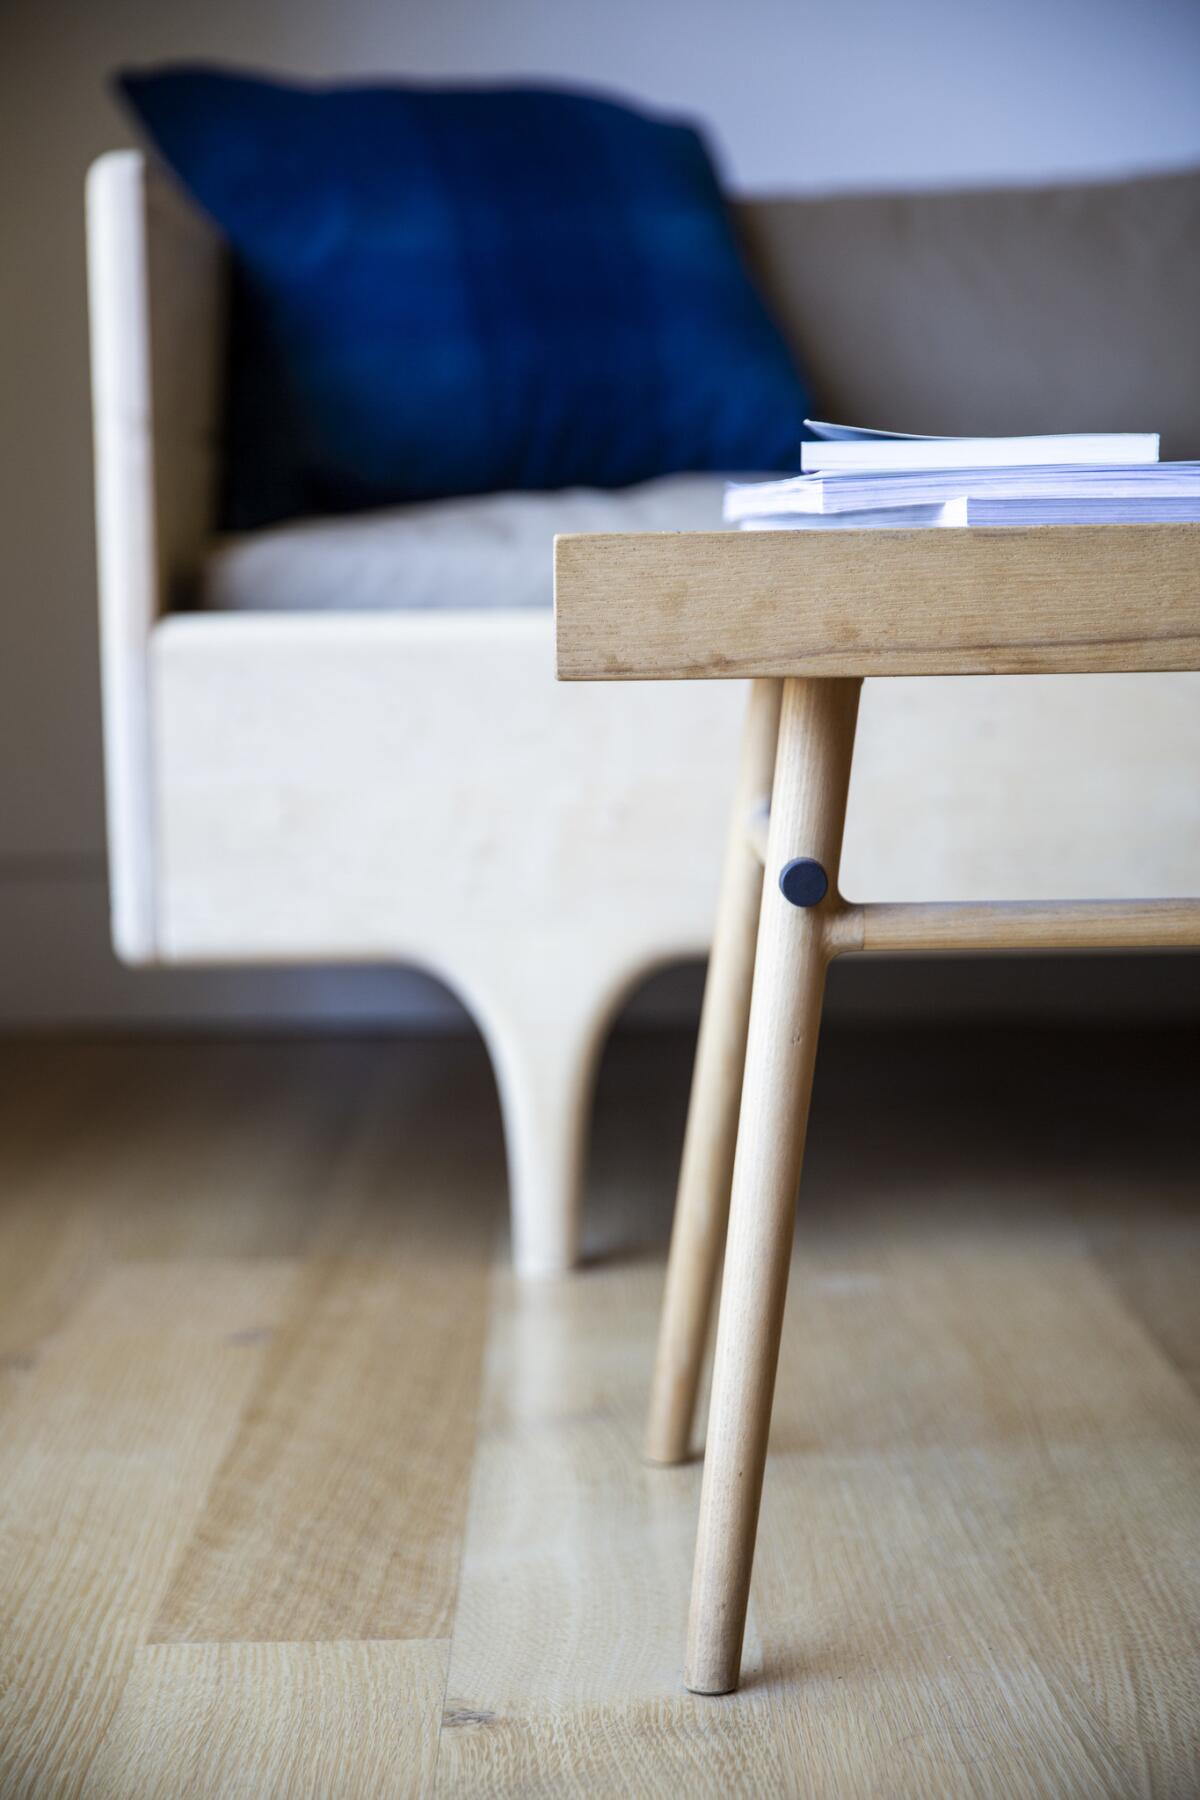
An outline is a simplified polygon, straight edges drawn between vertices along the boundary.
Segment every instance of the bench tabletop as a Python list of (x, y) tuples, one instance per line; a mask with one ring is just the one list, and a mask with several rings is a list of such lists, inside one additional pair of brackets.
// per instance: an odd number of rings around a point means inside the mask
[(567, 535), (555, 541), (557, 674), (563, 680), (631, 680), (814, 676), (1126, 672), (1200, 669), (1200, 523), (876, 531), (757, 531)]

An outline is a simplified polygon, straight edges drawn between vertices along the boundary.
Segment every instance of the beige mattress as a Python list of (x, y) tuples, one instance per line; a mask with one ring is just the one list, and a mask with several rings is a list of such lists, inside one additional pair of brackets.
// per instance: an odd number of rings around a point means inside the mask
[(616, 491), (578, 489), (544, 493), (512, 493), (455, 499), (339, 518), (304, 520), (263, 531), (218, 540), (204, 570), (203, 604), (211, 608), (252, 611), (535, 608), (552, 604), (552, 541), (557, 533), (720, 529), (724, 476), (685, 473)]

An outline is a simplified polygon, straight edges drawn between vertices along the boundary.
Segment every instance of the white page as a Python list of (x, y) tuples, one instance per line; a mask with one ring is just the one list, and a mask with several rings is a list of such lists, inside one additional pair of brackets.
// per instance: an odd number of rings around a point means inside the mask
[(861, 441), (950, 442), (957, 441), (951, 438), (935, 437), (922, 434), (912, 434), (805, 419), (804, 426), (818, 439), (825, 441)]
[[(1164, 497), (1149, 495), (1137, 498), (1105, 497), (1100, 498), (1027, 496), (1014, 498), (974, 497), (966, 502), (966, 524), (977, 526), (1032, 526), (1055, 525), (1200, 523), (1200, 498)], [(859, 517), (859, 514), (846, 514), (842, 517)], [(885, 516), (890, 509), (882, 509)]]
[(875, 508), (863, 511), (828, 514), (779, 513), (744, 517), (738, 522), (741, 530), (872, 530), (961, 527), (968, 523), (966, 497), (959, 497), (940, 504)]
[(820, 511), (855, 510), (873, 505), (933, 503), (958, 493), (983, 497), (1104, 498), (1137, 499), (1149, 497), (1193, 498), (1200, 495), (1200, 463), (1157, 463), (1145, 465), (1039, 466), (896, 472), (878, 476), (848, 472), (816, 477), (812, 490), (805, 490), (804, 506), (819, 504)]
[[(1004, 437), (949, 438), (907, 437), (896, 434), (858, 432), (854, 435), (801, 443), (801, 467), (804, 472), (877, 471), (997, 466), (1147, 464), (1159, 461), (1159, 437), (1153, 433), (1083, 433)], [(847, 431), (854, 429), (823, 425), (822, 430)]]
[(1200, 461), (1135, 465), (1053, 465), (1022, 467), (880, 471), (844, 471), (787, 478), (767, 483), (732, 485), (726, 490), (726, 516), (731, 519), (775, 511), (822, 513), (863, 510), (871, 507), (938, 503), (957, 494), (1004, 497), (1030, 494), (1068, 498), (1075, 495), (1129, 499), (1150, 494), (1183, 498), (1200, 495)]

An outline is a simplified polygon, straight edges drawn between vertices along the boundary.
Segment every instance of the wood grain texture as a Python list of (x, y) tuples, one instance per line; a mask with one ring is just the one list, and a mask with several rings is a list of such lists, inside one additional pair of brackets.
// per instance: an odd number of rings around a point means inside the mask
[(430, 1792), (437, 1753), (447, 1655), (445, 1642), (361, 1642), (226, 1644), (148, 1647), (139, 1651), (118, 1710), (98, 1750), (83, 1790), (85, 1800), (207, 1800), (218, 1795), (233, 1800), (362, 1800), (424, 1796)]
[(32, 1367), (42, 1339), (60, 1323), (95, 1274), (97, 1255), (96, 1232), (80, 1214), (80, 1191), (69, 1178), (84, 1176), (71, 1132), (81, 1118), (95, 1127), (99, 1113), (89, 1104), (91, 1083), (86, 1062), (66, 1051), (57, 1060), (57, 1079), (30, 1091), (21, 1054), (12, 1043), (0, 1046), (0, 1143), (3, 1147), (4, 1203), (0, 1210), (0, 1396), (4, 1396), (6, 1379)]
[(1121, 1233), (1097, 1246), (1096, 1258), (1131, 1314), (1139, 1320), (1148, 1335), (1196, 1392), (1200, 1394), (1200, 1227), (1177, 1226), (1160, 1231), (1153, 1236)]
[[(644, 1470), (636, 1459), (642, 1351), (656, 1327), (653, 1271), (612, 1261), (576, 1281), (532, 1294), (499, 1279), (439, 1769), (439, 1792), (552, 1795), (829, 1793), (1060, 1796), (1191, 1794), (1197, 1777), (1192, 1729), (1200, 1704), (1194, 1641), (1200, 1596), (1186, 1538), (1196, 1517), (1200, 1410), (1094, 1266), (1082, 1236), (1091, 1176), (1036, 1175), (1036, 1163), (978, 1163), (965, 1208), (956, 1147), (948, 1157), (903, 1082), (893, 1102), (868, 1073), (885, 1162), (865, 1161), (842, 1126), (864, 1104), (863, 1062), (850, 1051), (831, 1072), (832, 1127), (822, 1131), (785, 1321), (744, 1690), (717, 1703), (680, 1692), (676, 1652), (700, 1469)], [(1006, 1097), (1007, 1048), (978, 1071), (993, 1096)], [(1048, 1107), (1031, 1146), (1048, 1160), (1057, 1136)], [(924, 1055), (910, 1071), (917, 1085), (935, 1076)]]
[(833, 891), (816, 907), (796, 907), (783, 896), (775, 874), (792, 856), (808, 855), (835, 872), (839, 864), (860, 688), (856, 681), (788, 680), (783, 691), (731, 1197), (688, 1631), (685, 1682), (696, 1693), (725, 1694), (737, 1687), (800, 1176), (827, 971), (826, 918), (838, 905)]
[[(494, 1156), (495, 1139), (463, 1125), (439, 1159), (443, 1171), (458, 1168), (466, 1194), (454, 1215), (418, 1209), (429, 1149), (405, 1142), (430, 1094), (428, 1079), (413, 1067), (407, 1094), (397, 1094), (391, 1078), (367, 1085), (359, 1125), (329, 1188), (325, 1218), (313, 1236), (287, 1312), (264, 1357), (260, 1378), (149, 1634), (154, 1642), (440, 1638), (448, 1633), (452, 1615), (472, 1453), (486, 1314), (483, 1299), (497, 1240), (498, 1184), (479, 1177)], [(474, 1067), (475, 1094), (487, 1121), (492, 1097), (478, 1093), (482, 1058)]]
[(145, 1263), (100, 1270), (60, 1329), (23, 1366), (0, 1435), (0, 1791), (7, 1796), (75, 1793), (120, 1698), (137, 1647), (147, 1633), (163, 1585), (197, 1521), (206, 1491), (255, 1384), (261, 1358), (294, 1277), (294, 1265), (265, 1259), (240, 1265), (216, 1260), (172, 1265)]
[[(648, 1470), (638, 1454), (691, 1047), (685, 1035), (623, 1036), (601, 1070), (595, 1240), (603, 1249), (576, 1279), (522, 1285), (510, 1277), (497, 1232), (504, 1166), (495, 1097), (477, 1044), (0, 1045), (0, 1274), (7, 1244), (41, 1284), (24, 1311), (17, 1282), (0, 1291), (12, 1348), (0, 1389), (0, 1794), (432, 1793), (457, 1796), (1193, 1796), (1198, 1791), (1200, 1402), (1194, 1385), (1196, 1220), (1194, 1033), (826, 1032), (807, 1149), (799, 1239), (785, 1320), (747, 1645), (747, 1684), (741, 1694), (713, 1702), (681, 1690), (681, 1649), (701, 1469)], [(332, 1472), (348, 1509), (321, 1563), (308, 1510), (320, 1480), (300, 1449), (280, 1452), (280, 1395), (291, 1394), (296, 1437), (349, 1450), (390, 1427), (374, 1377), (355, 1386), (369, 1336), (396, 1392), (402, 1427), (414, 1375), (431, 1409), (459, 1404), (461, 1366), (411, 1347), (385, 1309), (368, 1301), (361, 1328), (332, 1322), (334, 1285), (310, 1314), (307, 1271), (340, 1269), (351, 1312), (364, 1291), (356, 1270), (406, 1260), (418, 1271), (459, 1268), (442, 1299), (483, 1348), (482, 1400), (471, 1416), (464, 1549), (446, 1638), (357, 1638), (373, 1626), (363, 1587), (340, 1570), (351, 1545), (366, 1568), (397, 1570), (392, 1614), (428, 1612), (430, 1570), (446, 1567), (444, 1524), (416, 1508), (397, 1547), (395, 1511), (375, 1504), (371, 1481)], [(221, 1569), (197, 1561), (206, 1520), (230, 1520), (228, 1478), (262, 1408), (292, 1484), (263, 1485), (264, 1518), (220, 1538)], [(250, 1641), (148, 1643), (166, 1596), (189, 1567), (232, 1631), (239, 1568)], [(271, 1617), (260, 1598), (273, 1553), (292, 1568), (304, 1593), (281, 1592)], [(318, 1616), (341, 1635), (289, 1640), (288, 1622)], [(267, 1380), (274, 1345), (311, 1373)], [(305, 1318), (326, 1362), (304, 1361)], [(198, 1640), (211, 1613), (175, 1620)]]
[[(203, 1044), (177, 1039), (155, 1045), (153, 1057), (135, 1040), (112, 1043), (100, 1058), (90, 1045), (66, 1043), (56, 1048), (56, 1080), (29, 1092), (29, 1045), (0, 1044), (0, 1142), (4, 1147), (4, 1204), (0, 1211), (0, 1363), (18, 1372), (36, 1361), (41, 1348), (110, 1261), (293, 1257), (311, 1238), (362, 1096), (387, 1070), (369, 1045), (279, 1043), (269, 1056), (255, 1043), (231, 1044), (215, 1059)], [(297, 1083), (310, 1094), (299, 1117), (294, 1096)]]
[(763, 850), (757, 853), (746, 832), (750, 820), (766, 826), (773, 778), (782, 684), (763, 680), (752, 686), (740, 753), (739, 774), (727, 839), (712, 952), (709, 960), (683, 1151), (646, 1431), (645, 1454), (652, 1463), (673, 1464), (687, 1456), (719, 1267), (724, 1252), (762, 889)]
[(670, 533), (559, 536), (555, 546), (557, 670), (564, 680), (677, 680), (789, 675), (852, 676), (1195, 670), (1200, 664), (1200, 524), (941, 531)]
[(812, 1752), (832, 1791), (1057, 1794), (1189, 1793), (1200, 1777), (1195, 1734), (1200, 1586), (1186, 1547), (1200, 1440), (1194, 1399), (1097, 1275), (1082, 1247), (1048, 1221), (1017, 1250), (998, 1233), (898, 1244), (894, 1227), (856, 1249), (835, 1239), (800, 1260), (781, 1362), (796, 1375), (781, 1382), (764, 1503), (755, 1599), (767, 1668), (801, 1683), (814, 1702)]
[(915, 951), (924, 953), (1017, 950), (1025, 951), (1194, 947), (1200, 943), (1200, 900), (1140, 900), (1093, 902), (1064, 900), (1055, 902), (937, 903), (883, 904), (848, 910), (837, 926), (835, 941), (838, 949), (889, 952)]
[[(649, 1469), (638, 1454), (649, 1356), (658, 1317), (659, 1278), (654, 1264), (612, 1260), (569, 1282), (531, 1288), (497, 1276), (475, 1473), (449, 1675), (437, 1794), (606, 1795), (746, 1794), (768, 1790), (785, 1767), (761, 1688), (737, 1696), (726, 1714), (681, 1689), (681, 1659), (700, 1475), (698, 1466)], [(753, 1623), (747, 1645), (747, 1669), (762, 1676)]]
[(470, 1460), (481, 1342), (479, 1299), (467, 1269), (441, 1274), (419, 1263), (411, 1268), (320, 1261), (309, 1265), (298, 1285), (287, 1322), (271, 1344), (255, 1394), (209, 1495), (190, 1546), (165, 1596), (149, 1635), (154, 1642), (422, 1638), (444, 1635), (450, 1628)]

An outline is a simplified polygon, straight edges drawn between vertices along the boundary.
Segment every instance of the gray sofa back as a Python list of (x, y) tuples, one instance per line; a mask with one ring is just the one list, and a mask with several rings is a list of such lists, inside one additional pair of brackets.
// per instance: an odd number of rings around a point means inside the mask
[(747, 252), (773, 310), (812, 379), (817, 416), (908, 431), (955, 434), (1105, 429), (1158, 429), (1164, 458), (1200, 458), (1200, 174), (1199, 170), (1111, 183), (1014, 190), (748, 201), (737, 208)]

